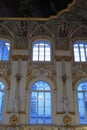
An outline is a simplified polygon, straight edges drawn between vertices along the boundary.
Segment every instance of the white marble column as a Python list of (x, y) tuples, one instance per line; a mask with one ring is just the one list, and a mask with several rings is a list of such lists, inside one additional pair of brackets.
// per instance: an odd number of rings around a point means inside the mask
[(67, 95), (69, 102), (69, 112), (73, 112), (74, 110), (74, 106), (73, 101), (74, 103), (73, 98), (74, 98), (73, 95), (72, 84), (71, 71), (71, 62), (69, 61), (67, 62), (66, 63), (66, 76), (67, 74), (66, 87)]
[(11, 66), (12, 67), (11, 72), (10, 86), (9, 99), (8, 108), (8, 112), (12, 112), (13, 110), (13, 104), (15, 95), (16, 87), (16, 80), (15, 76), (17, 73), (17, 61), (12, 61)]

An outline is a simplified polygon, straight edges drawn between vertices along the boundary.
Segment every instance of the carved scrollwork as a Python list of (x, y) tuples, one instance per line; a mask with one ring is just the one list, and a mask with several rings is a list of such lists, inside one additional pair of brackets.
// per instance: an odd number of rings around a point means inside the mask
[(59, 25), (58, 26), (58, 35), (61, 37), (66, 37), (68, 35), (69, 31), (70, 23), (68, 22), (64, 22)]
[(87, 77), (87, 68), (85, 62), (84, 64), (76, 63), (74, 65), (73, 63), (72, 70), (72, 75), (73, 87), (74, 85), (79, 79)]
[(10, 123), (13, 125), (17, 125), (19, 121), (19, 119), (17, 115), (12, 115), (10, 118)]
[(11, 73), (10, 70), (10, 64), (6, 62), (1, 62), (0, 60), (0, 75), (3, 75), (1, 76), (5, 75), (4, 76), (6, 75), (10, 73)]
[(67, 125), (71, 125), (72, 121), (72, 120), (70, 116), (66, 115), (65, 117), (64, 115), (63, 122)]
[(55, 87), (56, 90), (56, 74), (47, 69), (41, 68), (39, 69), (35, 69), (31, 72), (29, 72), (27, 78), (28, 76), (27, 85), (28, 87), (28, 82), (34, 79), (34, 78), (38, 78), (43, 77), (48, 78), (54, 83)]

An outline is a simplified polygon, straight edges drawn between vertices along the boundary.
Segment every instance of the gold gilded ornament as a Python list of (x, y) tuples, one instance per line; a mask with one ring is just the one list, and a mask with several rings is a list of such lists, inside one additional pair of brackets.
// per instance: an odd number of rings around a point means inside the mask
[(19, 121), (19, 119), (17, 115), (12, 115), (10, 118), (10, 123), (13, 125), (17, 125)]
[(70, 116), (66, 115), (65, 117), (64, 115), (63, 122), (67, 125), (71, 125), (72, 121), (72, 120)]

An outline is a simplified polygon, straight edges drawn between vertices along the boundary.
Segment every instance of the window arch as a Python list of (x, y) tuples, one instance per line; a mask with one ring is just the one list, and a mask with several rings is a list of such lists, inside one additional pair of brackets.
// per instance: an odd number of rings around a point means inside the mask
[(32, 51), (32, 61), (49, 61), (47, 62), (51, 61), (51, 57), (52, 59), (51, 54), (51, 45), (49, 41), (43, 39), (41, 40), (37, 40), (33, 42)]
[(0, 60), (4, 61), (8, 61), (9, 60), (10, 50), (10, 43), (8, 41), (4, 40), (0, 40)]
[(74, 55), (74, 60), (77, 62), (86, 62), (87, 60), (87, 41), (75, 41), (73, 45)]
[(78, 105), (79, 115), (80, 123), (83, 124), (87, 124), (87, 81), (83, 81), (80, 83), (79, 84), (77, 87), (78, 97)]
[(51, 101), (52, 103), (51, 99), (52, 101), (51, 96), (51, 89), (48, 83), (44, 81), (39, 81), (35, 83), (34, 83), (31, 89), (31, 93), (30, 106), (30, 124), (51, 124), (52, 122), (52, 112), (51, 108), (52, 110), (51, 103), (52, 105)]
[(0, 83), (0, 124), (2, 121), (2, 117), (3, 107), (4, 95), (5, 86), (3, 82), (1, 80)]

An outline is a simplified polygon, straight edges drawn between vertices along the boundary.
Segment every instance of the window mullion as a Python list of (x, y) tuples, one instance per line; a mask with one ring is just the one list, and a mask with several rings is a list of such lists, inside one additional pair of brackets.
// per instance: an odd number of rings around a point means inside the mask
[(4, 57), (4, 51), (5, 45), (4, 43), (2, 50), (2, 61)]
[(78, 44), (79, 56), (81, 62), (81, 55), (80, 48), (80, 44)]
[(38, 61), (39, 61), (40, 49), (40, 45), (38, 43)]
[(83, 98), (84, 102), (84, 109), (86, 115), (86, 111), (85, 100), (85, 93), (83, 91), (83, 96), (84, 100)]
[[(38, 99), (37, 100), (37, 116), (36, 121), (38, 125)], [(39, 92), (37, 92), (37, 98), (38, 98)]]
[(84, 47), (85, 59), (87, 62), (86, 52), (86, 48), (84, 44)]
[(45, 123), (45, 91), (44, 93), (44, 125)]
[(86, 104), (86, 95), (85, 97), (86, 92), (84, 92), (84, 105), (86, 118), (86, 123), (87, 121), (87, 115)]
[(44, 62), (45, 60), (45, 42), (44, 44)]

